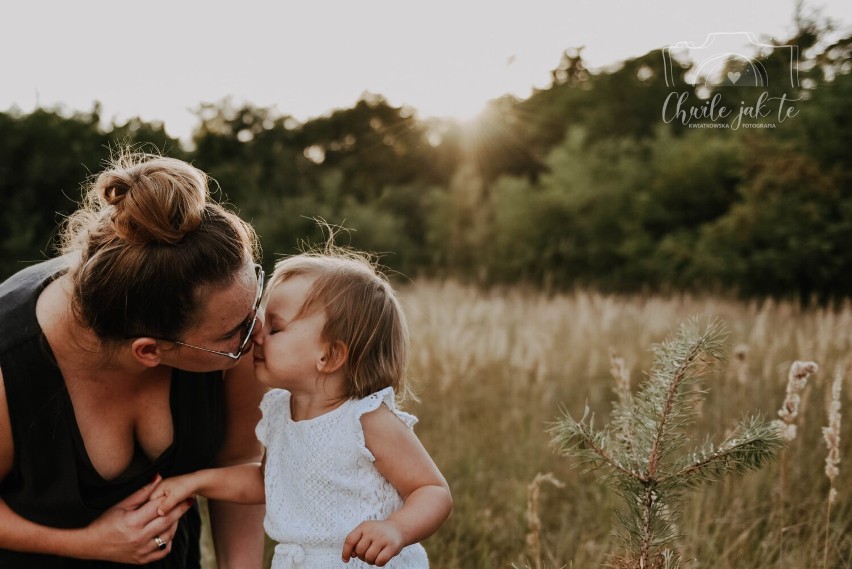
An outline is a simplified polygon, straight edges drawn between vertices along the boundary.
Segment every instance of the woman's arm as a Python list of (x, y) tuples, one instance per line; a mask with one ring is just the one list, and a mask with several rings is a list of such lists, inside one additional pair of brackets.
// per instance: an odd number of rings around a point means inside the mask
[(383, 404), (376, 411), (363, 415), (361, 419), (364, 431), (366, 445), (375, 458), (374, 464), (383, 477), (399, 492), (404, 501), (403, 506), (383, 521), (369, 521), (361, 523), (346, 538), (341, 558), (347, 563), (352, 556), (376, 565), (382, 566), (406, 546), (421, 541), (436, 532), (452, 511), (452, 500), (449, 488), (443, 476), (414, 433)]
[[(245, 355), (236, 367), (225, 373), (225, 392), (227, 403), (226, 438), (217, 458), (218, 467), (260, 462), (262, 454), (262, 448), (255, 435), (254, 429), (260, 418), (259, 404), (266, 389), (255, 379), (251, 353)], [(210, 521), (219, 569), (260, 569), (263, 560), (264, 534), (262, 523), (265, 507), (258, 505), (246, 505), (214, 500), (209, 500)]]
[[(157, 512), (158, 502), (148, 503), (148, 497), (156, 484), (151, 483), (108, 510), (87, 527), (78, 529), (61, 529), (42, 526), (19, 516), (0, 499), (0, 547), (11, 550), (32, 553), (39, 553), (81, 559), (91, 559), (136, 564), (149, 563), (161, 559), (170, 553), (172, 539), (177, 529), (178, 522), (189, 506), (181, 505), (162, 517)], [(167, 547), (161, 551), (154, 540), (157, 535), (167, 543)]]
[[(171, 538), (176, 531), (179, 518), (186, 512), (189, 506), (181, 505), (162, 518), (157, 511), (159, 502), (147, 502), (159, 479), (155, 480), (105, 512), (87, 527), (76, 529), (57, 529), (37, 524), (22, 517), (12, 510), (4, 501), (0, 500), (0, 548), (22, 552), (39, 553), (82, 559), (94, 559), (130, 563), (148, 563), (162, 558), (171, 551)], [(0, 371), (0, 481), (13, 470), (14, 450), (10, 419), (3, 377)], [(158, 550), (153, 536), (159, 536), (169, 544), (165, 550)]]

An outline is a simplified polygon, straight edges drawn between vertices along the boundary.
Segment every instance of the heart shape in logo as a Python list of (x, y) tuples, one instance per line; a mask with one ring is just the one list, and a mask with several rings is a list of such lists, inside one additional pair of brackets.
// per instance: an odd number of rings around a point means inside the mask
[(728, 79), (730, 80), (732, 84), (736, 84), (736, 83), (740, 78), (742, 73), (738, 72), (728, 72), (727, 75)]

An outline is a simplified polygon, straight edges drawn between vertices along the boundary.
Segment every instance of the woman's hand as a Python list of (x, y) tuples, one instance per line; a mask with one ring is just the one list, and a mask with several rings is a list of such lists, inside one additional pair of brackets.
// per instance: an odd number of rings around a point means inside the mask
[[(89, 553), (80, 557), (134, 564), (149, 563), (163, 558), (171, 551), (172, 539), (176, 532), (179, 519), (192, 505), (187, 502), (182, 502), (162, 516), (158, 515), (158, 508), (162, 505), (160, 500), (148, 501), (161, 479), (159, 475), (155, 480), (109, 509), (88, 526), (80, 531), (85, 533), (84, 543), (89, 544)], [(160, 549), (157, 538), (165, 543), (165, 547)]]

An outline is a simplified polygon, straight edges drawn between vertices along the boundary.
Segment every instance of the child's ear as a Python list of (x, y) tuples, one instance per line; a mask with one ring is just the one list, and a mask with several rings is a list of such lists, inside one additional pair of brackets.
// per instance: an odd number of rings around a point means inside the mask
[(158, 341), (152, 338), (141, 337), (134, 340), (131, 345), (132, 352), (136, 360), (143, 365), (147, 367), (155, 367), (161, 363), (160, 359), (161, 355), (159, 350)]
[(334, 373), (342, 367), (348, 357), (348, 346), (341, 340), (330, 343), (326, 352), (317, 363), (317, 370), (323, 373)]

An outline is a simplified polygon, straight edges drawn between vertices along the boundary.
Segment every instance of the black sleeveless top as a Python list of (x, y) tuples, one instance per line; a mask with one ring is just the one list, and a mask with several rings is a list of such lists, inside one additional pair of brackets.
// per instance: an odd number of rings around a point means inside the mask
[[(107, 509), (151, 481), (157, 473), (167, 477), (212, 466), (214, 457), (224, 438), (225, 409), (223, 372), (193, 373), (175, 369), (171, 377), (170, 402), (174, 433), (172, 445), (152, 463), (137, 445), (134, 458), (126, 471), (114, 480), (104, 480), (93, 467), (86, 452), (65, 384), (36, 318), (35, 307), (39, 295), (46, 285), (66, 268), (62, 257), (25, 268), (0, 285), (0, 360), (6, 392), (14, 445), (14, 462), (11, 472), (0, 483), (0, 498), (19, 515), (41, 525), (63, 528), (85, 527)], [(161, 569), (200, 568), (200, 516), (195, 505), (182, 518), (169, 555), (159, 562), (144, 566)], [(0, 549), (0, 569), (100, 569), (126, 567), (122, 564), (16, 552)]]

